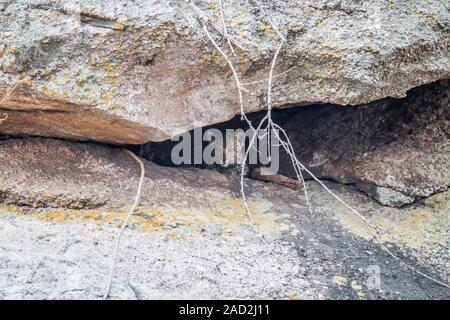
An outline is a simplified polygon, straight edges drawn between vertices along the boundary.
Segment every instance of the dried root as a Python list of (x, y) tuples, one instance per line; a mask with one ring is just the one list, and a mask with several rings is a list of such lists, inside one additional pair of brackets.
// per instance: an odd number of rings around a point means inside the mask
[[(274, 70), (279, 56), (286, 41), (279, 29), (271, 20), (257, 1), (253, 0), (248, 2), (254, 7), (258, 9), (264, 19), (272, 26), (281, 41), (276, 48), (269, 71), (269, 75), (267, 79), (246, 83), (242, 83), (230, 57), (221, 49), (208, 30), (207, 25), (209, 21), (201, 11), (192, 1), (187, 1), (198, 15), (204, 31), (209, 40), (226, 61), (233, 75), (237, 88), (239, 99), (241, 118), (246, 121), (250, 129), (254, 131), (253, 136), (245, 153), (240, 175), (240, 188), (242, 200), (248, 216), (251, 223), (254, 224), (254, 220), (248, 204), (244, 183), (245, 171), (245, 165), (248, 159), (250, 149), (254, 147), (256, 140), (273, 133), (278, 141), (290, 158), (296, 174), (297, 190), (303, 189), (304, 194), (309, 211), (312, 212), (312, 210), (303, 174), (306, 173), (332, 196), (366, 224), (370, 233), (381, 248), (402, 265), (412, 271), (432, 281), (445, 287), (450, 288), (448, 284), (434, 278), (418, 270), (412, 266), (404, 262), (386, 247), (381, 240), (384, 232), (333, 192), (327, 186), (302, 164), (296, 156), (293, 146), (285, 130), (280, 126), (273, 122), (271, 114), (273, 104), (272, 101), (272, 93), (273, 79), (292, 70), (292, 68), (274, 77)], [(245, 113), (243, 101), (243, 91), (249, 92), (244, 86), (262, 82), (267, 80), (267, 114), (260, 122), (256, 128), (252, 125)], [(219, 0), (219, 4), (222, 24), (222, 29), (219, 31), (213, 26), (216, 31), (226, 40), (232, 54), (235, 54), (231, 43), (236, 44), (229, 38), (223, 15), (223, 8), (222, 1)], [(278, 176), (266, 177), (263, 179), (268, 180), (272, 179), (285, 184), (289, 187), (293, 188), (293, 184), (291, 180), (288, 181)], [(267, 139), (269, 144), (271, 139)]]
[(142, 189), (145, 173), (145, 168), (142, 160), (130, 151), (125, 149), (124, 151), (128, 153), (140, 166), (140, 178), (138, 186), (133, 205), (129, 209), (127, 216), (123, 222), (116, 239), (110, 270), (105, 291), (103, 298), (106, 300), (109, 296), (111, 288), (112, 281), (114, 274), (116, 263), (117, 256), (120, 243), (122, 236), (124, 230), (128, 225), (129, 220), (138, 206)]

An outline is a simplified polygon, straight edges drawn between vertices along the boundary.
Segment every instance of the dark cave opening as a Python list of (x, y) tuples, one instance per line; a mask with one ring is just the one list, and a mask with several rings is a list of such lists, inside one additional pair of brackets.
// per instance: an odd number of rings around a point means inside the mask
[[(291, 140), (297, 157), (318, 178), (355, 186), (361, 191), (388, 205), (399, 206), (411, 203), (435, 193), (445, 191), (450, 183), (450, 152), (449, 148), (450, 134), (449, 126), (450, 116), (449, 100), (450, 84), (446, 79), (410, 90), (404, 98), (388, 98), (365, 105), (349, 106), (327, 104), (302, 106), (285, 109), (274, 109), (272, 113), (273, 120), (285, 129)], [(238, 166), (211, 165), (205, 162), (195, 163), (193, 154), (200, 152), (193, 147), (189, 151), (192, 161), (186, 164), (173, 163), (172, 152), (179, 142), (175, 139), (157, 143), (153, 142), (132, 148), (139, 155), (148, 160), (164, 166), (175, 166), (207, 168), (221, 171), (233, 169)], [(237, 116), (230, 121), (196, 129), (200, 131), (200, 137), (211, 129), (225, 134), (226, 130), (248, 129), (248, 125)], [(296, 178), (290, 158), (281, 148), (279, 155), (279, 175)], [(265, 116), (266, 110), (246, 115), (255, 126)], [(246, 172), (251, 173), (255, 168), (265, 166), (257, 162), (249, 164)], [(211, 141), (202, 141), (200, 153), (207, 148)], [(195, 140), (194, 130), (184, 134)], [(244, 140), (245, 150), (249, 148), (249, 139)], [(229, 142), (224, 138), (224, 146)], [(312, 178), (305, 174), (305, 179)]]

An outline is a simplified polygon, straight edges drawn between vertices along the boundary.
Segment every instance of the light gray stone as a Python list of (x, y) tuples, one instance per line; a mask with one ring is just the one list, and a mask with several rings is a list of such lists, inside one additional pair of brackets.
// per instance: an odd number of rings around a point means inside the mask
[[(1, 106), (10, 117), (0, 128), (0, 133), (18, 135), (38, 135), (117, 143), (141, 144), (150, 141), (161, 141), (199, 125), (203, 126), (227, 120), (239, 112), (238, 97), (234, 81), (227, 65), (206, 38), (194, 10), (184, 1), (119, 1), (81, 0), (77, 8), (72, 1), (32, 0), (4, 1), (0, 2), (0, 78), (1, 96), (19, 77), (28, 77)], [(275, 73), (287, 72), (275, 79), (273, 94), (274, 106), (281, 107), (318, 103), (361, 104), (388, 97), (401, 97), (410, 89), (449, 76), (449, 3), (443, 0), (421, 1), (400, 0), (342, 1), (283, 1), (258, 1), (288, 40), (281, 54)], [(224, 1), (224, 11), (230, 36), (237, 52), (236, 64), (243, 83), (267, 79), (270, 62), (279, 40), (261, 13), (253, 8), (248, 0)], [(247, 112), (265, 109), (266, 80), (253, 84), (245, 85), (250, 92), (245, 97), (245, 108)], [(200, 9), (217, 27), (219, 23), (217, 2), (194, 1)], [(226, 51), (226, 42), (210, 27), (211, 33)]]
[[(307, 182), (312, 212), (308, 211), (305, 201), (296, 191), (268, 183), (244, 179), (247, 195), (255, 224), (250, 223), (243, 206), (239, 191), (239, 177), (205, 170), (161, 167), (144, 160), (146, 171), (141, 201), (122, 237), (111, 294), (111, 299), (357, 299), (448, 298), (448, 289), (422, 278), (406, 269), (386, 253), (372, 237), (362, 221), (315, 183)], [(136, 191), (139, 175), (138, 166), (129, 155), (119, 149), (99, 145), (37, 138), (1, 140), (0, 153), (0, 299), (98, 299), (103, 295), (115, 239)], [(449, 241), (449, 193), (437, 195), (407, 209), (387, 208), (372, 202), (351, 187), (330, 183), (329, 188), (366, 217), (387, 231), (380, 240), (389, 244), (390, 249), (417, 268), (443, 281), (448, 281)], [(367, 287), (371, 267), (380, 268), (381, 287), (377, 290)], [(335, 279), (347, 279), (345, 284)]]

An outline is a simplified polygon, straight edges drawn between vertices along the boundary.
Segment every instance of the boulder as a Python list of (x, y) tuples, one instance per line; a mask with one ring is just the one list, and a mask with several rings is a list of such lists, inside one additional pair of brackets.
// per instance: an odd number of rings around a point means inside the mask
[[(392, 99), (357, 107), (328, 105), (324, 106), (312, 106), (299, 111), (295, 116), (290, 115), (282, 121), (293, 144), (299, 159), (320, 178), (332, 180), (347, 184), (355, 184), (357, 188), (371, 195), (384, 205), (401, 206), (436, 193), (445, 191), (450, 185), (450, 134), (449, 130), (450, 112), (450, 81), (442, 81), (411, 91), (405, 99)], [(286, 153), (282, 153), (280, 162), (281, 172), (286, 175), (295, 177), (290, 158)]]
[(139, 0), (128, 2), (113, 0), (106, 5), (100, 0), (63, 1), (43, 0), (2, 1), (0, 8), (0, 97), (20, 79), (20, 83), (2, 103), (0, 112), (6, 112), (9, 117), (0, 127), (0, 133), (14, 135), (36, 135), (123, 144), (140, 144), (150, 141), (162, 141), (193, 128), (228, 120), (239, 112), (238, 97), (233, 77), (225, 61), (211, 44), (203, 31), (200, 17), (204, 18), (213, 37), (234, 62), (246, 90), (244, 102), (246, 112), (265, 109), (266, 81), (271, 60), (280, 41), (267, 17), (276, 25), (287, 39), (275, 70), (273, 100), (276, 107), (322, 103), (357, 105), (388, 97), (401, 97), (411, 88), (449, 77), (449, 13), (446, 1), (324, 1), (224, 1), (224, 14), (230, 40), (236, 53), (235, 58), (221, 34), (219, 2)]

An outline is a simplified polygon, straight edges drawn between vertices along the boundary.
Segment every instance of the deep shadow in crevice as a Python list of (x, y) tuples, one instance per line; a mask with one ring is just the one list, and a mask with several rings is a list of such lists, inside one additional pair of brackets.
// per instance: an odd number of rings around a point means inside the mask
[[(349, 127), (349, 134), (357, 135), (361, 138), (354, 140), (358, 143), (353, 147), (368, 150), (373, 150), (383, 145), (393, 142), (399, 134), (412, 135), (417, 128), (405, 128), (405, 124), (414, 120), (414, 110), (408, 110), (408, 101), (415, 100), (427, 90), (435, 90), (439, 91), (441, 86), (445, 86), (448, 82), (444, 80), (410, 90), (405, 98), (388, 98), (359, 106), (325, 104), (317, 104), (281, 109), (273, 109), (272, 114), (273, 120), (282, 127), (288, 127), (294, 138), (299, 135), (312, 137), (308, 145), (308, 149), (320, 148), (321, 140), (316, 134), (321, 132), (325, 135), (329, 135), (325, 126), (333, 123), (333, 118), (341, 122), (343, 127)], [(204, 163), (175, 165), (171, 159), (172, 148), (180, 142), (167, 140), (162, 142), (152, 142), (138, 146), (127, 146), (139, 155), (148, 160), (164, 166), (194, 166), (204, 168), (208, 166)], [(225, 129), (249, 129), (247, 124), (239, 115), (228, 121), (200, 128), (203, 133), (210, 129), (218, 129), (225, 134)], [(266, 114), (266, 110), (246, 114), (255, 127)], [(373, 126), (374, 118), (381, 119), (376, 124), (377, 134), (365, 134), (365, 124)], [(203, 150), (210, 142), (203, 142)], [(189, 132), (192, 141), (194, 129)], [(434, 105), (424, 106), (424, 110)], [(340, 141), (336, 141), (336, 148)], [(195, 151), (192, 147), (191, 154)], [(422, 125), (426, 125), (426, 120)], [(333, 177), (325, 177), (331, 179)]]
[[(450, 118), (449, 96), (450, 83), (447, 79), (413, 89), (403, 98), (388, 98), (368, 104), (356, 106), (347, 106), (327, 104), (302, 106), (286, 109), (273, 109), (272, 119), (285, 129), (291, 140), (297, 157), (317, 178), (331, 180), (339, 183), (358, 186), (369, 185), (364, 191), (382, 203), (388, 203), (393, 206), (402, 206), (441, 191), (448, 187), (443, 182), (449, 174), (448, 157), (445, 153), (450, 137), (448, 125)], [(178, 166), (172, 160), (172, 150), (180, 141), (168, 141), (157, 143), (150, 143), (142, 146), (136, 151), (144, 158), (164, 166)], [(180, 166), (191, 166), (220, 170), (241, 169), (237, 166), (209, 165), (203, 162), (194, 164), (194, 154), (201, 153), (210, 142), (203, 141), (201, 150), (195, 150), (192, 143), (190, 144), (191, 161)], [(202, 128), (202, 133), (209, 129), (217, 129), (224, 133), (226, 129), (247, 129), (247, 125), (238, 116), (229, 121)], [(296, 175), (289, 156), (280, 149), (279, 169), (278, 173), (295, 179)], [(266, 114), (266, 110), (246, 115), (255, 127)], [(257, 163), (247, 167), (249, 173), (261, 164)], [(189, 134), (192, 142), (194, 135), (192, 130)], [(312, 179), (307, 174), (305, 179)]]

